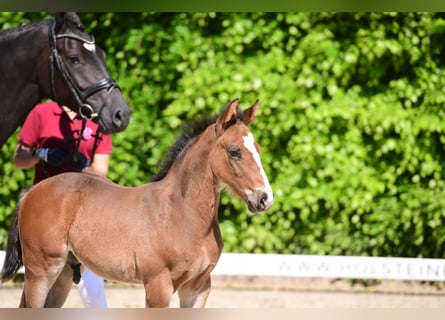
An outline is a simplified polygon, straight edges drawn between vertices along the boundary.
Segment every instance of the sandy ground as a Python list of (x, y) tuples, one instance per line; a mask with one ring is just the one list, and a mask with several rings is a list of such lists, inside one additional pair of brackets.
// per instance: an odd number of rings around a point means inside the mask
[[(378, 285), (366, 286), (362, 284), (352, 284), (346, 280), (337, 281), (318, 279), (284, 279), (258, 278), (254, 277), (248, 278), (221, 277), (213, 280), (213, 287), (207, 302), (207, 308), (347, 308), (445, 308), (445, 289), (442, 284), (438, 285), (424, 284), (416, 282), (388, 281), (382, 282)], [(109, 307), (116, 308), (144, 308), (144, 291), (142, 286), (132, 286), (114, 283), (106, 283), (106, 293)], [(20, 284), (8, 283), (0, 286), (0, 308), (13, 308), (18, 305), (22, 289)], [(69, 308), (83, 308), (76, 286), (72, 290), (64, 307)], [(179, 307), (178, 298), (175, 294), (170, 307)]]

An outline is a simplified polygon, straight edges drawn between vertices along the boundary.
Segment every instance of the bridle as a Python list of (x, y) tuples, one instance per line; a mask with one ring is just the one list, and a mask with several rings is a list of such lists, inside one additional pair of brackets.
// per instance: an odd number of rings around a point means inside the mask
[[(70, 38), (75, 39), (89, 45), (95, 45), (94, 37), (92, 35), (90, 41), (72, 33), (60, 34), (55, 35), (55, 20), (51, 19), (49, 23), (48, 33), (51, 50), (50, 61), (50, 77), (52, 93), (56, 101), (60, 104), (55, 88), (55, 78), (54, 65), (55, 65), (76, 101), (79, 107), (78, 112), (83, 119), (91, 120), (97, 117), (99, 118), (109, 96), (114, 88), (119, 88), (118, 84), (111, 78), (105, 78), (90, 86), (85, 89), (80, 88), (67, 70), (57, 49), (56, 40), (62, 38)], [(93, 108), (86, 101), (88, 97), (103, 89), (107, 89), (107, 95), (98, 113), (94, 112)]]
[[(56, 43), (57, 39), (65, 38), (69, 38), (77, 40), (91, 46), (95, 45), (95, 40), (93, 36), (91, 36), (91, 41), (72, 33), (55, 34), (55, 20), (51, 19), (49, 23), (48, 32), (49, 42), (51, 50), (50, 59), (50, 77), (52, 93), (55, 101), (60, 105), (55, 88), (55, 76), (54, 65), (55, 65), (78, 105), (78, 113), (82, 119), (82, 128), (73, 153), (73, 159), (77, 161), (79, 147), (82, 140), (83, 132), (85, 128), (87, 120), (91, 120), (97, 118), (99, 119), (102, 111), (113, 89), (119, 88), (118, 84), (111, 78), (105, 78), (90, 86), (84, 89), (80, 88), (67, 70), (58, 51)], [(107, 94), (97, 114), (94, 110), (91, 105), (86, 102), (88, 98), (103, 89), (107, 90)], [(97, 146), (100, 134), (99, 135), (99, 127), (94, 137), (94, 143), (91, 158), (88, 165), (90, 165), (93, 161)]]

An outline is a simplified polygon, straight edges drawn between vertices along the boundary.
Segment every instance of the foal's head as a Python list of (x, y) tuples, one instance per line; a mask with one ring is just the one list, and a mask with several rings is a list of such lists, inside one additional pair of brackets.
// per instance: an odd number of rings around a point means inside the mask
[(258, 100), (249, 108), (243, 111), (239, 110), (237, 99), (230, 103), (223, 113), (217, 119), (215, 124), (216, 142), (215, 146), (210, 155), (210, 161), (213, 173), (222, 183), (227, 185), (242, 199), (246, 202), (250, 211), (254, 213), (269, 209), (274, 200), (272, 190), (267, 177), (263, 169), (259, 154), (260, 150), (259, 145), (255, 142), (252, 134), (247, 127), (254, 119), (256, 115), (258, 107)]

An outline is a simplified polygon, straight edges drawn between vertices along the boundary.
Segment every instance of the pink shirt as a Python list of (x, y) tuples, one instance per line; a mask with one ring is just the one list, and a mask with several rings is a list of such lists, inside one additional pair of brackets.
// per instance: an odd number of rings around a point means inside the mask
[[(24, 123), (19, 134), (19, 141), (23, 144), (33, 148), (61, 148), (71, 155), (75, 150), (76, 144), (82, 128), (82, 119), (77, 115), (72, 121), (67, 113), (55, 102), (47, 102), (39, 104), (32, 109)], [(57, 168), (51, 167), (41, 160), (35, 167), (35, 173), (34, 184), (51, 176), (64, 172), (76, 171), (71, 166), (67, 159)], [(91, 160), (96, 131), (97, 132), (98, 125), (92, 121), (87, 120), (78, 151)], [(105, 135), (99, 132), (99, 137), (96, 149), (96, 154), (108, 154), (112, 152), (112, 144), (111, 135)]]

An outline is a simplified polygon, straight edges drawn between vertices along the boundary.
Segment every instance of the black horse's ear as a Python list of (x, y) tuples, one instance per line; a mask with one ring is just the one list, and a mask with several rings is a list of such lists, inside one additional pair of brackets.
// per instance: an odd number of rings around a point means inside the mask
[(79, 30), (84, 31), (84, 27), (80, 20), (80, 19), (76, 12), (57, 12), (55, 18), (56, 23), (55, 26), (55, 32), (56, 34), (64, 30), (70, 26), (67, 22), (77, 27)]
[(62, 28), (63, 24), (64, 26), (65, 19), (67, 12), (56, 12), (55, 19), (56, 23), (55, 24), (55, 32), (56, 34), (59, 33)]

